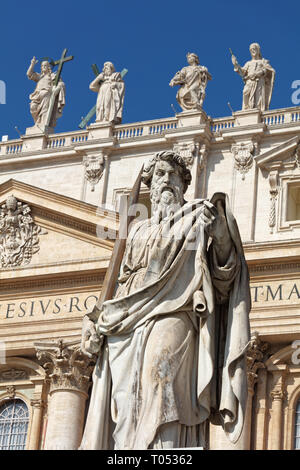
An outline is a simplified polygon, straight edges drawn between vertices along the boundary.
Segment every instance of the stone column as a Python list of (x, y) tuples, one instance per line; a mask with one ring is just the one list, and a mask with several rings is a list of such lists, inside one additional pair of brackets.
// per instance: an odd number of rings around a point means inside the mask
[(258, 378), (256, 398), (256, 408), (254, 428), (254, 450), (266, 450), (266, 440), (267, 418), (267, 369), (265, 368), (258, 371)]
[(62, 340), (59, 341), (43, 343), (36, 343), (37, 357), (45, 369), (49, 383), (49, 394), (48, 417), (44, 449), (49, 450), (73, 450), (78, 449), (82, 436), (84, 421), (85, 405), (88, 394), (87, 394), (90, 383), (90, 376), (95, 363), (81, 353), (78, 343), (64, 344)]
[(42, 414), (44, 405), (41, 399), (33, 399), (32, 401), (31, 399), (32, 413), (32, 422), (31, 426), (29, 443), (28, 448), (30, 450), (39, 450), (40, 435), (42, 420)]
[(285, 397), (284, 382), (286, 370), (286, 366), (280, 367), (280, 368), (272, 371), (273, 375), (273, 389), (270, 394), (272, 401), (272, 414), (269, 429), (271, 440), (271, 450), (281, 450), (282, 442), (283, 411), (283, 402)]

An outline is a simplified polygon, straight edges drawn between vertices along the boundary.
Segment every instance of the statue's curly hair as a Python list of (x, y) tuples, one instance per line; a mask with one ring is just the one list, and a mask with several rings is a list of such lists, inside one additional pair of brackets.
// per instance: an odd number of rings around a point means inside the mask
[(186, 191), (188, 186), (191, 182), (191, 172), (187, 167), (184, 160), (180, 155), (173, 151), (163, 151), (157, 153), (149, 162), (144, 168), (142, 176), (142, 181), (150, 188), (155, 167), (156, 163), (159, 161), (167, 161), (173, 165), (177, 165), (181, 174), (184, 184), (184, 194)]

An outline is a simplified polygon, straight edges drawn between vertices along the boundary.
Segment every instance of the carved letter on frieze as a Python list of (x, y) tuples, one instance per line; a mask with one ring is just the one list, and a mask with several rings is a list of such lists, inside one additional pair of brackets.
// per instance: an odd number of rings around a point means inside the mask
[(39, 235), (45, 234), (39, 226), (35, 224), (31, 215), (31, 210), (29, 205), (18, 201), (13, 195), (8, 197), (6, 201), (0, 208), (0, 266), (4, 268), (19, 266), (30, 263), (32, 256), (39, 251)]
[(85, 167), (85, 177), (87, 181), (91, 184), (92, 188), (91, 190), (94, 191), (95, 187), (95, 186), (100, 180), (102, 176), (104, 168), (104, 160), (103, 155), (98, 155), (100, 156), (84, 156), (83, 163)]
[(230, 151), (233, 153), (235, 161), (235, 167), (241, 174), (244, 181), (245, 175), (253, 165), (253, 160), (254, 144), (252, 142), (248, 143), (233, 144)]

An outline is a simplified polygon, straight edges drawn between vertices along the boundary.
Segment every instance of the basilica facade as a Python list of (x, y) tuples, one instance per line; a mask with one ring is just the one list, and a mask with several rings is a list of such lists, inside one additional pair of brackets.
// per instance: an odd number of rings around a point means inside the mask
[[(78, 131), (55, 134), (52, 129), (32, 130), (17, 140), (5, 140), (0, 143), (0, 264), (1, 268), (0, 303), (0, 449), (75, 449), (79, 447), (84, 427), (94, 360), (80, 354), (82, 317), (92, 309), (100, 293), (118, 232), (120, 203), (127, 198), (142, 166), (157, 152), (175, 150), (185, 161), (192, 174), (192, 181), (185, 196), (187, 201), (199, 198), (209, 198), (216, 192), (226, 192), (239, 227), (250, 275), (252, 306), (250, 314), (251, 342), (247, 352), (248, 396), (247, 409), (243, 433), (235, 445), (229, 443), (221, 427), (210, 425), (210, 449), (256, 449), (288, 450), (300, 448), (300, 118), (300, 106), (266, 111), (258, 106), (231, 113), (228, 117), (211, 118), (201, 109), (184, 110), (173, 117), (121, 125), (113, 121), (97, 121)], [(150, 203), (148, 186), (141, 185), (139, 201), (143, 208), (138, 217), (149, 218)]]

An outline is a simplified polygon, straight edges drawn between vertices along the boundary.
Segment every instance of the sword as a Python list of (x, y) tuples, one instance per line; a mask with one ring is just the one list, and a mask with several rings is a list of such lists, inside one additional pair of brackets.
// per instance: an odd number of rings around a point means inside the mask
[(93, 321), (96, 322), (104, 302), (113, 298), (115, 289), (119, 274), (119, 272), (126, 246), (127, 235), (127, 231), (130, 224), (134, 220), (134, 215), (130, 215), (130, 208), (134, 206), (137, 203), (139, 195), (144, 165), (143, 165), (131, 191), (128, 202), (123, 201), (122, 206), (120, 209), (120, 218), (119, 235), (115, 242), (111, 258), (104, 280), (100, 296), (93, 310), (86, 315)]

